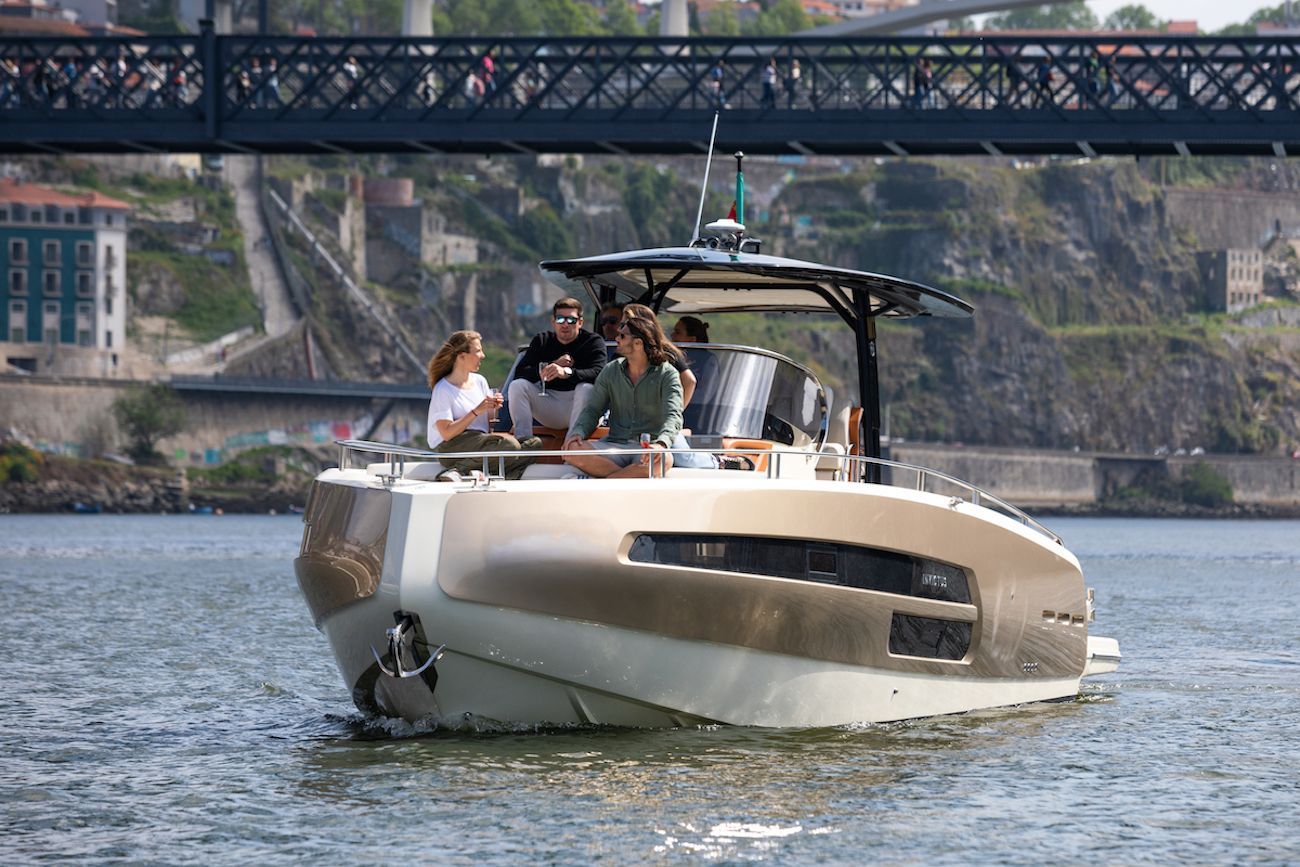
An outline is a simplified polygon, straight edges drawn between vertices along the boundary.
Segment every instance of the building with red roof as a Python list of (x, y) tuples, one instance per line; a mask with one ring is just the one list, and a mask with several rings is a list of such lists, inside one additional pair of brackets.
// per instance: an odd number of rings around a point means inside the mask
[(129, 204), (96, 191), (67, 192), (10, 178), (0, 178), (0, 350), (8, 364), (33, 372), (113, 373), (126, 336), (126, 251)]

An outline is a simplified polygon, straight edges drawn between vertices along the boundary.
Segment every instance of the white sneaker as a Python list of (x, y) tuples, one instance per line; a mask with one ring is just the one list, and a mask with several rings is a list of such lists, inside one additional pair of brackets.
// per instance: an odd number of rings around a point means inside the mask
[(441, 473), (437, 477), (438, 481), (450, 482), (457, 483), (462, 481), (463, 479), (460, 473), (452, 468)]

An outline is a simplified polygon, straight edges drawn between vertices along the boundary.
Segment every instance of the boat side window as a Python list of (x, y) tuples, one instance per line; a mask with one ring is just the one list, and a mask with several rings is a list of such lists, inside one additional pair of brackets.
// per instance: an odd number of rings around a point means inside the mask
[(968, 622), (954, 621), (894, 613), (892, 617), (889, 641), (890, 654), (949, 660), (959, 660), (965, 657), (971, 644), (972, 624)]
[(848, 544), (765, 537), (722, 536), (679, 534), (642, 534), (635, 539), (629, 553), (629, 559), (636, 562), (760, 575), (829, 584), (914, 597), (970, 604), (969, 584), (965, 571), (957, 566), (901, 553)]

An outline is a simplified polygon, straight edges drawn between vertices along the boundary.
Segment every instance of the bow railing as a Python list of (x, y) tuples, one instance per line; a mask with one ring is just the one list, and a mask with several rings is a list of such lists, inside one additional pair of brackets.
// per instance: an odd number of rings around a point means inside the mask
[[(782, 460), (812, 463), (820, 468), (831, 466), (830, 481), (863, 481), (874, 475), (880, 479), (875, 483), (946, 496), (953, 508), (963, 502), (997, 511), (1061, 544), (1061, 538), (1019, 508), (970, 483), (933, 469), (879, 458), (833, 452), (816, 452), (786, 448), (757, 449), (720, 447), (712, 449), (648, 449), (650, 478), (663, 478), (667, 472), (656, 468), (656, 457), (663, 454), (711, 455), (717, 457), (745, 456), (763, 468), (747, 471), (748, 477), (782, 479)], [(354, 455), (381, 455), (380, 463), (389, 464), (388, 471), (378, 475), (389, 486), (406, 477), (408, 459), (420, 462), (481, 461), (480, 477), (471, 484), (505, 478), (505, 461), (522, 456), (533, 458), (573, 456), (573, 451), (554, 450), (441, 452), (407, 446), (363, 440), (338, 440), (340, 470), (352, 469)], [(582, 451), (583, 455), (627, 455), (627, 449), (594, 448)], [(868, 467), (890, 471), (868, 474)]]

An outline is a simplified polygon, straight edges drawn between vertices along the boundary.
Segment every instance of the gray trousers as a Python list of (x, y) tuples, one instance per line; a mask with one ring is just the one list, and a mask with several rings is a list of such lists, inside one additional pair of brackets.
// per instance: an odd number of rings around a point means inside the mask
[(523, 379), (514, 379), (508, 387), (508, 403), (515, 437), (521, 441), (533, 435), (534, 424), (565, 431), (567, 436), (590, 398), (593, 388), (589, 383), (580, 383), (571, 391), (555, 391), (548, 386), (546, 393), (541, 395), (539, 385)]

